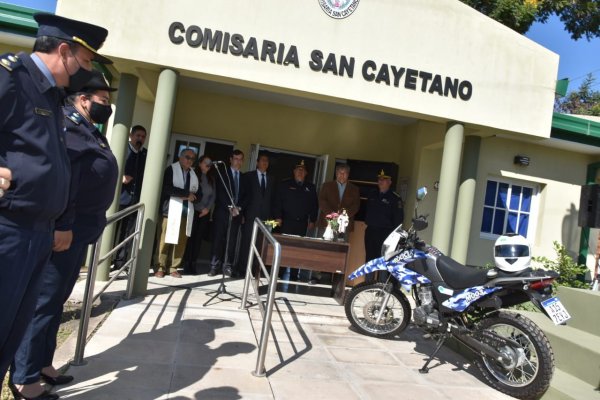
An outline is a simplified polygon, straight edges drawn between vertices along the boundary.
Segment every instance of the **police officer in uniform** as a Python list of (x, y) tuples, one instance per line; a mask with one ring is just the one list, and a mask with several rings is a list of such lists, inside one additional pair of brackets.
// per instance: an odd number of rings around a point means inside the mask
[(316, 221), (318, 209), (318, 202), (315, 187), (311, 182), (305, 182), (307, 171), (303, 160), (293, 169), (293, 178), (287, 179), (281, 182), (278, 187), (275, 198), (273, 213), (274, 217), (280, 224), (281, 233), (306, 236), (307, 229), (313, 229)]
[[(374, 189), (367, 198), (365, 222), (367, 226), (364, 238), (366, 258), (367, 262), (376, 258), (381, 257), (381, 248), (386, 237), (402, 222), (404, 217), (402, 200), (399, 195), (391, 190), (392, 181), (390, 176), (385, 174), (383, 169), (378, 176), (378, 189)], [(387, 274), (380, 274), (380, 279), (384, 278)]]
[(94, 75), (84, 88), (68, 97), (67, 104), (63, 109), (66, 129), (66, 144), (71, 166), (71, 180), (67, 208), (56, 222), (54, 251), (48, 264), (42, 272), (42, 282), (35, 312), (17, 352), (11, 368), (11, 382), (20, 392), (39, 393), (43, 391), (39, 382), (40, 378), (53, 385), (67, 383), (73, 379), (69, 376), (61, 375), (51, 366), (56, 345), (56, 337), (60, 323), (63, 305), (69, 297), (75, 284), (89, 244), (96, 241), (106, 225), (106, 212), (113, 200), (118, 174), (117, 163), (106, 138), (93, 124), (106, 124), (112, 112), (109, 93), (117, 89), (110, 88), (101, 72), (93, 71)]
[[(281, 182), (277, 189), (274, 201), (273, 216), (280, 225), (280, 229), (281, 233), (302, 236), (306, 236), (308, 230), (314, 229), (318, 211), (318, 201), (315, 186), (311, 183), (305, 181), (307, 173), (306, 167), (303, 160), (293, 169), (293, 178), (287, 179)], [(289, 268), (291, 280), (296, 280), (298, 272), (296, 268)]]
[[(89, 80), (92, 61), (111, 62), (96, 53), (108, 34), (104, 28), (46, 13), (39, 13), (34, 16), (39, 26), (32, 55), (24, 53), (0, 55), (0, 166), (1, 170), (0, 191), (0, 302), (3, 306), (0, 315), (0, 377), (4, 376), (34, 311), (41, 274), (49, 258), (53, 245), (54, 222), (66, 207), (70, 177), (70, 168), (64, 141), (64, 118), (60, 107), (63, 99), (62, 87), (80, 87)], [(10, 173), (7, 186), (7, 169)]]

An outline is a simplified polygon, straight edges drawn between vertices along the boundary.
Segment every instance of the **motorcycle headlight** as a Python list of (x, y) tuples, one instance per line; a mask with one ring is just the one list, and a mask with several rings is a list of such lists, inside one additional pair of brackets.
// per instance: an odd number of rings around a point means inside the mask
[(401, 225), (387, 237), (384, 242), (382, 246), (381, 254), (386, 260), (390, 258), (395, 253), (398, 248), (399, 242), (400, 244), (403, 240), (405, 241), (408, 235), (407, 231), (402, 230)]

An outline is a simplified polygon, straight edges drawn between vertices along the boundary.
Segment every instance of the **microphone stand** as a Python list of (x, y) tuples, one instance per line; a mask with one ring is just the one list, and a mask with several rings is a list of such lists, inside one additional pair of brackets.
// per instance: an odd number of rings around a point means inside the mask
[[(218, 297), (221, 302), (231, 300), (235, 298), (241, 301), (241, 297), (227, 291), (225, 283), (225, 267), (230, 259), (228, 254), (232, 220), (233, 210), (237, 208), (234, 201), (231, 188), (231, 184), (226, 169), (225, 171), (230, 185), (226, 185), (223, 176), (219, 170), (218, 165), (216, 163), (215, 168), (222, 184), (230, 200), (230, 204), (228, 206), (229, 211), (226, 238), (225, 252), (223, 262), (221, 268), (222, 272), (220, 286), (214, 291), (208, 293), (213, 295), (202, 305), (206, 306)], [(217, 296), (225, 294), (231, 297), (230, 299), (223, 299)]]

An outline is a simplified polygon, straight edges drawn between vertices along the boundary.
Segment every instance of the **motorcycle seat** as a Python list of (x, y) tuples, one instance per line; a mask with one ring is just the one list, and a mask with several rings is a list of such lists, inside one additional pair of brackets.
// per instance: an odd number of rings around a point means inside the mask
[(453, 289), (463, 289), (475, 286), (484, 285), (489, 279), (487, 275), (487, 270), (483, 269), (479, 269), (462, 265), (448, 256), (443, 255), (437, 258), (436, 265), (441, 276), (449, 287)]

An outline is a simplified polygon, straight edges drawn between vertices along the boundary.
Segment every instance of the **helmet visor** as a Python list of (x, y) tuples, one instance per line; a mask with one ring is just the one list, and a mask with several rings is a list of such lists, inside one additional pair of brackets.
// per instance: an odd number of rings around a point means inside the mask
[(498, 257), (514, 258), (519, 257), (529, 257), (529, 246), (520, 244), (506, 244), (504, 245), (499, 245), (495, 246), (495, 256)]

